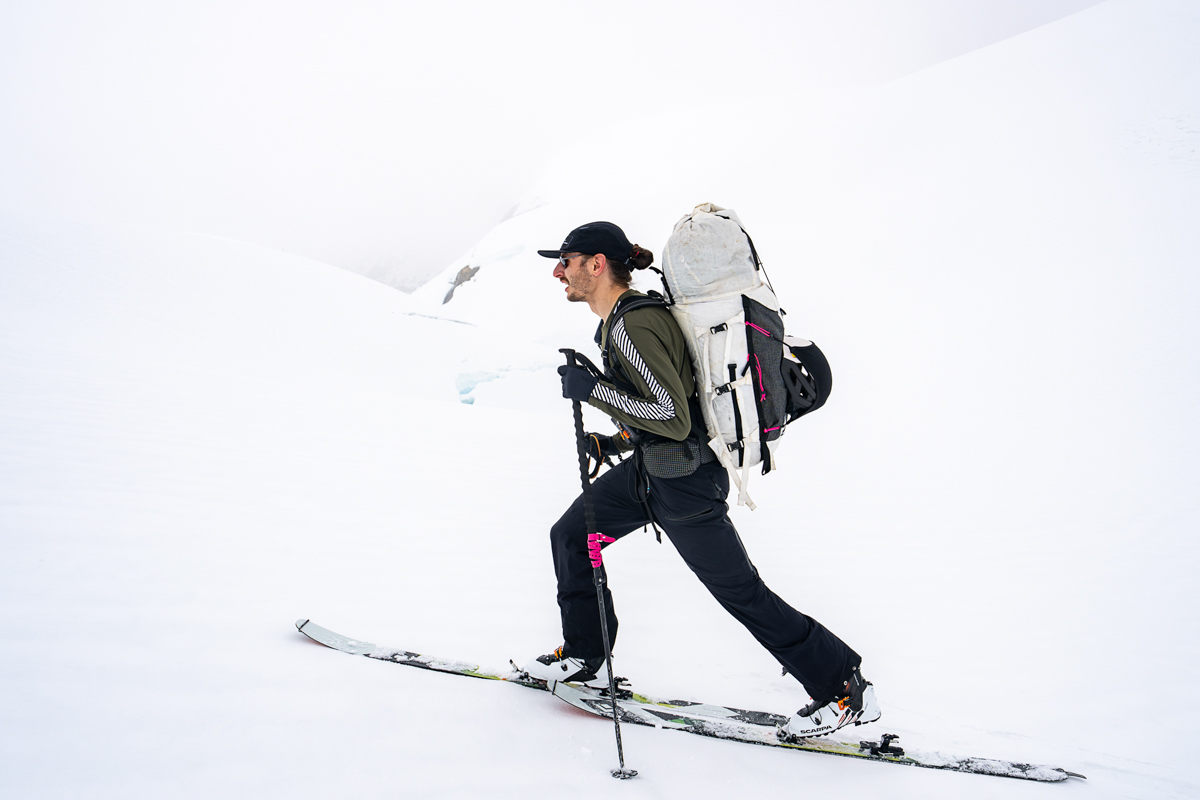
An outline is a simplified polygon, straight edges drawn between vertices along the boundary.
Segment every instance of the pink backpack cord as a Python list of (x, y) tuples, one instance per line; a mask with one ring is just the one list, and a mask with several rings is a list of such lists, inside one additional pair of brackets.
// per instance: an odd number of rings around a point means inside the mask
[(602, 564), (601, 547), (603, 543), (611, 543), (616, 541), (616, 539), (600, 533), (588, 534), (588, 546), (589, 554), (593, 568), (599, 568)]

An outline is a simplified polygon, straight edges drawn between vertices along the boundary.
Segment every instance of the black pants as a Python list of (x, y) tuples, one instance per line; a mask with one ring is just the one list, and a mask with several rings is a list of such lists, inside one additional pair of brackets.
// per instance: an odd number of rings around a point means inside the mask
[[(716, 599), (731, 614), (794, 676), (814, 699), (829, 699), (862, 658), (817, 621), (795, 610), (768, 589), (753, 566), (727, 513), (728, 475), (718, 462), (703, 465), (691, 476), (669, 479), (649, 478), (648, 503), (653, 516), (692, 571)], [(550, 530), (566, 654), (584, 659), (602, 655), (604, 651), (581, 495)], [(628, 459), (605, 473), (592, 486), (597, 531), (618, 539), (649, 522), (638, 496), (636, 459)], [(611, 594), (605, 586), (605, 598), (610, 636), (615, 643), (618, 624)]]

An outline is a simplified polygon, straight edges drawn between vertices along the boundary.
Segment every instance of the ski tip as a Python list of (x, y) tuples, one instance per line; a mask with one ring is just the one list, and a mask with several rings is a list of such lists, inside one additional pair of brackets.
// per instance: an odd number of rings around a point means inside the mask
[(298, 631), (302, 631), (304, 626), (311, 620), (304, 618), (296, 620), (295, 625)]
[(1087, 780), (1086, 776), (1073, 772), (1065, 770), (1061, 770), (1069, 777), (1072, 777)]

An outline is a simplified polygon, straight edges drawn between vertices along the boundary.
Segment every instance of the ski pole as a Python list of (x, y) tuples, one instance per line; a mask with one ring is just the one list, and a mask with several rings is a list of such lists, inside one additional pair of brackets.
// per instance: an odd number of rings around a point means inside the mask
[[(600, 548), (603, 541), (611, 542), (616, 540), (597, 532), (589, 474), (581, 405), (579, 400), (572, 400), (586, 526), (588, 535), (588, 546), (593, 568), (593, 581), (596, 588), (609, 686), (619, 764), (619, 769), (610, 771), (613, 777), (621, 779), (633, 778), (638, 774), (636, 770), (626, 768), (623, 756), (623, 749), (616, 701), (617, 697), (615, 679), (613, 671), (604, 590), (606, 579), (603, 568)], [(566, 357), (568, 366), (577, 367), (576, 352), (572, 349), (559, 349)]]

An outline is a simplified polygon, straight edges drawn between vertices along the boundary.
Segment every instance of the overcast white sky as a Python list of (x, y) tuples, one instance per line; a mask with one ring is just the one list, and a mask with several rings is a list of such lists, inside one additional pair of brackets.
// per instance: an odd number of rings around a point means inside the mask
[(0, 5), (0, 209), (162, 225), (257, 242), (357, 270), (429, 275), (462, 253), (503, 217), (554, 154), (574, 136), (664, 112), (720, 107), (736, 112), (810, 88), (885, 82), (1095, 5), (1095, 0), (797, 0), (790, 2), (499, 2), (172, 2), (10, 0)]

